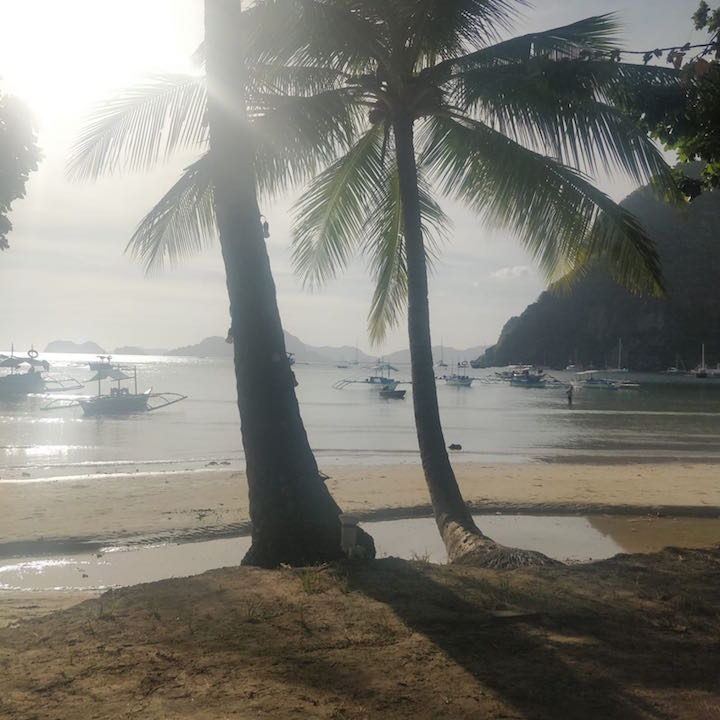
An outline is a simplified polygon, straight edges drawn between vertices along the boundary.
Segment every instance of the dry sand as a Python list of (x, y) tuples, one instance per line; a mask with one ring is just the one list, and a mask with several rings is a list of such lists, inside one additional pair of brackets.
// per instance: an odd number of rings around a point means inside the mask
[[(78, 540), (103, 542), (141, 537), (209, 537), (219, 533), (240, 531), (248, 522), (247, 484), (243, 472), (225, 469), (190, 472), (147, 474), (113, 474), (91, 479), (53, 479), (24, 482), (0, 482), (0, 506), (3, 510), (0, 533), (0, 556), (28, 542)], [(614, 465), (529, 464), (456, 464), (456, 472), (465, 500), (476, 509), (491, 512), (575, 513), (579, 514), (663, 511), (668, 514), (716, 517), (720, 514), (720, 469), (717, 465), (681, 463)], [(384, 466), (334, 466), (329, 469), (328, 487), (344, 511), (367, 519), (405, 516), (429, 512), (428, 495), (421, 468), (415, 464)]]

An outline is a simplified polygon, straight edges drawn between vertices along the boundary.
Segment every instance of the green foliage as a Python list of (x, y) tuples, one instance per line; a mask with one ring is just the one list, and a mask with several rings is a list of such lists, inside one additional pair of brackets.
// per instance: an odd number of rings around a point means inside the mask
[[(708, 188), (720, 187), (720, 80), (720, 7), (712, 11), (704, 0), (692, 18), (696, 29), (707, 30), (709, 37), (699, 53), (684, 65), (678, 74), (679, 82), (660, 88), (638, 88), (619, 99), (621, 106), (641, 127), (669, 149), (676, 150), (681, 164), (701, 160), (707, 164), (703, 172), (703, 185)], [(689, 48), (689, 44), (682, 48), (671, 49), (666, 58), (679, 69)], [(684, 176), (680, 181), (681, 190), (692, 199), (698, 195), (698, 182)], [(715, 57), (708, 62), (707, 56)]]
[(36, 170), (41, 157), (41, 153), (36, 143), (36, 135), (30, 114), (26, 106), (17, 98), (7, 95), (0, 94), (0, 251), (9, 248), (7, 236), (13, 227), (7, 216), (14, 200), (24, 197), (26, 183), (31, 172)]

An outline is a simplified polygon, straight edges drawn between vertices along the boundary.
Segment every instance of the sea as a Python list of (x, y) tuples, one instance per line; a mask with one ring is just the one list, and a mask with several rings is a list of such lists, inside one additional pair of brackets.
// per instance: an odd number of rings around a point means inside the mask
[[(571, 372), (546, 371), (554, 381), (542, 388), (513, 387), (499, 379), (493, 369), (466, 371), (477, 378), (471, 387), (451, 387), (438, 379), (438, 399), (446, 442), (463, 448), (452, 453), (454, 462), (513, 463), (534, 461), (569, 462), (720, 461), (720, 380), (653, 374), (622, 373), (611, 377), (636, 382), (640, 387), (615, 392), (577, 388), (570, 408), (564, 391), (577, 377)], [(45, 354), (53, 375), (71, 377), (86, 385), (79, 391), (0, 401), (0, 481), (29, 481), (51, 477), (98, 476), (108, 472), (167, 472), (211, 467), (217, 464), (241, 467), (244, 462), (231, 359), (154, 356), (114, 356), (112, 361), (137, 370), (138, 389), (182, 393), (187, 400), (153, 412), (129, 416), (86, 418), (78, 406), (49, 410), (44, 409), (50, 400), (68, 400), (98, 392), (87, 362), (98, 358), (75, 354)], [(381, 399), (376, 389), (359, 381), (336, 390), (338, 380), (364, 380), (372, 371), (364, 366), (341, 366), (297, 363), (293, 368), (298, 381), (297, 394), (305, 426), (320, 467), (336, 465), (420, 463), (413, 417), (409, 366), (398, 365), (394, 376), (408, 392), (405, 399)]]

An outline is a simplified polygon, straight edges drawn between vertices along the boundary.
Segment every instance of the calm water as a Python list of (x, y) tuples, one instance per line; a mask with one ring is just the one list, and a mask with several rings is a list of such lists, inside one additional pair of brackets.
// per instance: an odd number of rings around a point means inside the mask
[[(456, 460), (490, 462), (521, 462), (533, 459), (625, 461), (640, 460), (720, 460), (720, 381), (637, 375), (623, 376), (641, 382), (640, 390), (615, 392), (576, 390), (573, 408), (568, 410), (563, 387), (536, 389), (519, 388), (491, 381), (492, 371), (474, 371), (481, 380), (469, 388), (452, 388), (439, 381), (438, 394), (446, 441), (464, 446)], [(229, 461), (234, 467), (243, 464), (232, 364), (230, 359), (206, 359), (116, 356), (115, 360), (138, 365), (139, 388), (188, 394), (186, 401), (152, 413), (120, 418), (84, 418), (79, 407), (48, 413), (39, 409), (48, 399), (34, 396), (18, 402), (0, 401), (0, 480), (24, 480), (52, 476), (91, 475), (117, 469), (118, 464), (129, 472), (178, 470), (203, 467), (212, 462)], [(418, 462), (409, 384), (406, 400), (382, 400), (367, 385), (352, 385), (343, 390), (332, 389), (333, 382), (345, 377), (362, 377), (368, 370), (297, 364), (298, 396), (310, 440), (321, 466), (339, 464)], [(90, 356), (47, 354), (53, 371), (83, 380), (92, 376), (86, 363)], [(570, 372), (551, 373), (563, 382), (572, 380)], [(409, 367), (400, 366), (399, 379), (409, 378)], [(97, 392), (94, 383), (81, 391), (86, 394)]]

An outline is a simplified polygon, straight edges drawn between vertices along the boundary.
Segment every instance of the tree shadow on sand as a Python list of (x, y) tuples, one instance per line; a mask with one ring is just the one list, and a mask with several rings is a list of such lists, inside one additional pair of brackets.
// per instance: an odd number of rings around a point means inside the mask
[[(720, 569), (708, 578), (707, 565), (699, 573), (692, 567), (695, 551), (670, 551), (651, 557), (620, 556), (612, 560), (584, 566), (520, 570), (509, 574), (461, 568), (440, 570), (437, 566), (387, 559), (367, 568), (352, 568), (348, 574), (349, 587), (390, 607), (409, 628), (425, 637), (524, 718), (622, 718), (626, 720), (675, 717), (666, 704), (685, 703), (691, 695), (715, 697), (720, 671), (719, 643), (706, 641), (718, 627), (717, 598), (711, 598), (711, 587), (720, 588)], [(711, 701), (707, 717), (719, 707)], [(679, 588), (678, 570), (685, 579)], [(664, 562), (653, 560), (664, 554)], [(715, 568), (720, 555), (715, 551)]]

